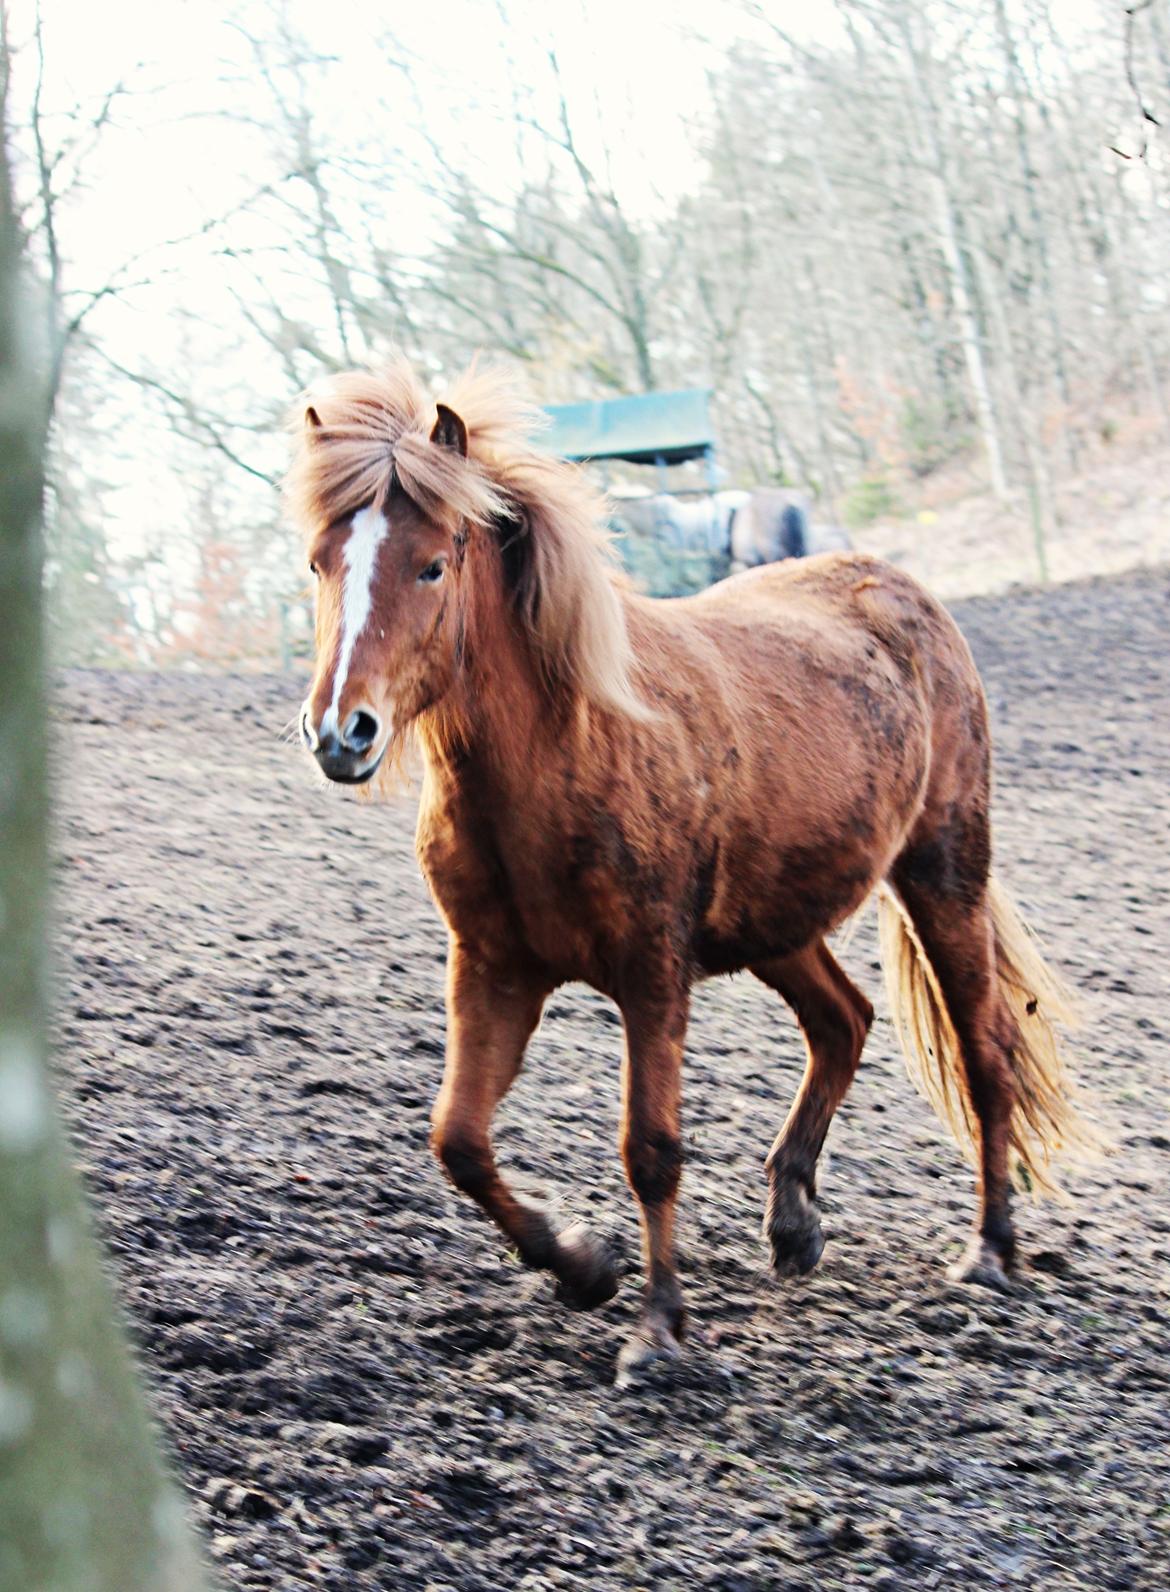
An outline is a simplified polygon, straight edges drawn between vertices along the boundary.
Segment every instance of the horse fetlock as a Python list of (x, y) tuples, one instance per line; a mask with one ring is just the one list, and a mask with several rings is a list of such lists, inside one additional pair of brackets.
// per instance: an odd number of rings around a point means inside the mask
[(772, 1193), (789, 1184), (803, 1193), (809, 1201), (815, 1199), (817, 1188), (817, 1158), (820, 1146), (816, 1146), (816, 1153), (796, 1140), (782, 1137), (770, 1152), (763, 1166)]
[(643, 1316), (635, 1329), (623, 1344), (618, 1356), (615, 1386), (619, 1389), (629, 1386), (640, 1373), (659, 1361), (676, 1359), (681, 1351), (681, 1322), (679, 1332), (673, 1331), (667, 1318), (655, 1309), (649, 1309)]
[(764, 1224), (764, 1231), (771, 1248), (773, 1268), (780, 1275), (798, 1275), (811, 1271), (819, 1261), (825, 1242), (815, 1204), (804, 1184), (793, 1178), (772, 1180)]
[(494, 1176), (494, 1167), (490, 1149), (486, 1142), (469, 1134), (437, 1126), (432, 1133), (432, 1149), (455, 1188), (479, 1200), (491, 1184)]
[(588, 1231), (584, 1224), (576, 1223), (559, 1235), (552, 1265), (557, 1277), (557, 1296), (573, 1308), (586, 1310), (596, 1308), (613, 1298), (618, 1288), (618, 1276), (613, 1256), (608, 1246)]
[(972, 1236), (961, 1258), (948, 1268), (947, 1277), (953, 1282), (987, 1287), (1002, 1292), (1011, 1292), (1012, 1284), (1009, 1274), (1010, 1256), (1005, 1258), (996, 1244), (980, 1232)]
[(687, 1313), (677, 1281), (672, 1279), (670, 1285), (652, 1290), (646, 1311), (646, 1317), (660, 1323), (676, 1342), (681, 1343), (686, 1333)]
[(985, 1213), (977, 1236), (997, 1254), (1004, 1269), (1010, 1271), (1014, 1265), (1016, 1250), (1015, 1232), (1005, 1204)]

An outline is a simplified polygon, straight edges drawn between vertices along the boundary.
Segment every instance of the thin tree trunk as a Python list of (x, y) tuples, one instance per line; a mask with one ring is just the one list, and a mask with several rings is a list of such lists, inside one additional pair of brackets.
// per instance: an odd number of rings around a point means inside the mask
[[(1053, 373), (1061, 405), (1060, 436), (1068, 474), (1076, 468), (1078, 457), (1076, 438), (1070, 427), (1072, 408), (1071, 390), (1067, 374), (1066, 341), (1053, 280), (1045, 219), (1042, 213), (1025, 103), (1033, 100), (1015, 42), (1005, 0), (995, 0), (996, 23), (1005, 64), (1013, 109), (1017, 162), (1029, 223), (1027, 249), (1037, 260), (1040, 286), (1044, 297), (1044, 312), (1050, 331)], [(1033, 290), (1031, 266), (1029, 262), (1024, 295), (1025, 324), (1031, 326)]]
[(1032, 406), (1020, 385), (1010, 331), (998, 284), (983, 251), (976, 242), (971, 249), (981, 296), (991, 322), (1003, 384), (1007, 391), (1019, 435), (1022, 440), (1029, 473), (1029, 509), (1039, 580), (1046, 585), (1050, 574), (1047, 553), (1048, 541), (1058, 522), (1049, 469)]
[(992, 492), (1001, 499), (1007, 495), (1007, 481), (995, 407), (984, 359), (979, 329), (958, 234), (947, 156), (934, 105), (924, 82), (919, 55), (906, 17), (901, 18), (901, 28), (909, 71), (908, 77), (923, 146), (929, 155), (929, 183), (939, 242), (948, 275), (957, 326), (973, 397), (976, 417), (987, 457)]
[[(189, 1592), (204, 1584), (177, 1499), (164, 1474), (56, 1121), (47, 1079), (46, 992), (47, 803), (45, 690), (43, 677), (41, 512), (46, 414), (42, 390), (24, 367), (16, 301), (20, 246), (11, 204), (6, 138), (0, 152), (0, 1113), (0, 1586), (39, 1592)], [(0, 132), (7, 129), (0, 96)]]

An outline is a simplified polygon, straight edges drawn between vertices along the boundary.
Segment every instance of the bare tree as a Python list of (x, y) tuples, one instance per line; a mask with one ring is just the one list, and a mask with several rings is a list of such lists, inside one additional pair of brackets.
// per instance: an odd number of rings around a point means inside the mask
[(42, 658), (40, 525), (46, 416), (44, 394), (24, 362), (19, 334), (19, 235), (10, 195), (6, 129), (7, 27), (0, 39), (0, 124), (5, 129), (0, 162), (0, 676), (5, 681), (0, 703), (0, 1026), (0, 1384), (0, 1580), (9, 1586), (54, 1588), (54, 1592), (193, 1592), (204, 1583), (178, 1504), (160, 1462), (51, 1105), (47, 1075), (46, 1002), (47, 797), (45, 701)]

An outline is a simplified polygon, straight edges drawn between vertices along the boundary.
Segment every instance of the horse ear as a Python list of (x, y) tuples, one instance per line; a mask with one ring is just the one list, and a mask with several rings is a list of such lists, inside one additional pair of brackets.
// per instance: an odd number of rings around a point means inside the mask
[(435, 406), (437, 410), (437, 418), (430, 436), (431, 442), (454, 451), (460, 456), (466, 458), (468, 451), (468, 435), (465, 423), (458, 414), (443, 403), (439, 403)]
[(322, 428), (322, 422), (316, 409), (311, 404), (306, 408), (304, 417), (306, 429), (311, 431)]

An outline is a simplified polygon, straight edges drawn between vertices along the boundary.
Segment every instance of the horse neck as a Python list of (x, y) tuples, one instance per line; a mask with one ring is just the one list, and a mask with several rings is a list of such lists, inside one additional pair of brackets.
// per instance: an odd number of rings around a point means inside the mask
[(459, 784), (481, 788), (484, 773), (490, 777), (485, 797), (512, 793), (520, 798), (531, 786), (532, 770), (544, 759), (567, 707), (542, 675), (533, 642), (518, 619), (506, 590), (497, 555), (481, 553), (467, 573), (474, 583), (465, 599), (463, 661), (451, 690), (423, 727), (422, 744), (425, 759), (433, 768)]

